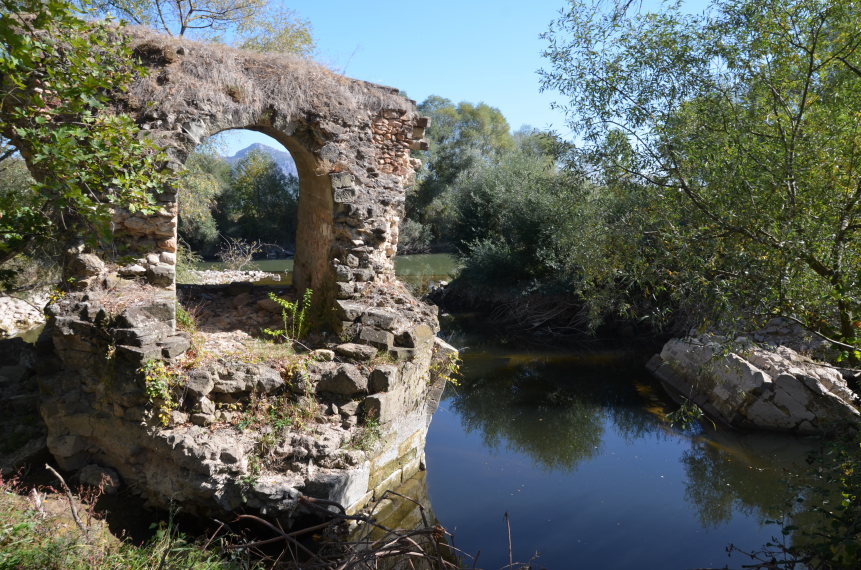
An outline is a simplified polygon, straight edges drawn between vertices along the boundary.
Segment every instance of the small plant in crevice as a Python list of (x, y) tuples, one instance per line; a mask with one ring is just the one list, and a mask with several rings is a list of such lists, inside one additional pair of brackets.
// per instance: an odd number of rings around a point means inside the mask
[(462, 375), (461, 370), (462, 360), (456, 351), (441, 357), (434, 355), (429, 369), (431, 381), (435, 377), (441, 378), (446, 382), (459, 387)]
[(178, 300), (176, 303), (176, 322), (178, 328), (193, 335), (197, 333), (198, 327), (195, 315), (184, 307)]
[(299, 339), (304, 337), (308, 331), (309, 325), (308, 314), (313, 296), (313, 292), (310, 288), (305, 290), (301, 300), (291, 301), (280, 297), (274, 293), (269, 292), (269, 298), (280, 306), (283, 326), (282, 330), (265, 328), (263, 332), (277, 341), (288, 343), (297, 343)]
[(241, 479), (242, 485), (249, 487), (257, 483), (263, 470), (263, 459), (257, 455), (250, 455), (248, 462), (248, 466), (247, 473)]
[(162, 426), (167, 427), (171, 420), (171, 412), (177, 409), (179, 404), (174, 395), (174, 391), (179, 384), (180, 375), (169, 367), (161, 360), (147, 360), (139, 370), (143, 375), (150, 407), (156, 414)]
[(370, 413), (366, 413), (362, 419), (361, 424), (353, 434), (347, 446), (351, 448), (363, 451), (371, 451), (381, 439), (382, 435), (381, 425), (378, 417), (374, 414)]
[(298, 431), (302, 431), (317, 417), (317, 401), (308, 395), (300, 396), (295, 399), (288, 394), (276, 396), (264, 396), (253, 395), (235, 427), (238, 431), (253, 430), (262, 431), (268, 433), (273, 430), (277, 434), (288, 428)]

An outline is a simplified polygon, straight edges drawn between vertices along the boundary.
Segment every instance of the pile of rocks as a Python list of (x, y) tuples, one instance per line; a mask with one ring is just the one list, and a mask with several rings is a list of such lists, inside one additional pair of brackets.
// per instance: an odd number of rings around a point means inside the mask
[(190, 284), (211, 285), (217, 285), (228, 284), (236, 282), (255, 282), (263, 280), (272, 281), (281, 281), (283, 276), (279, 273), (275, 273), (253, 270), (191, 270), (187, 272), (187, 277), (186, 281)]

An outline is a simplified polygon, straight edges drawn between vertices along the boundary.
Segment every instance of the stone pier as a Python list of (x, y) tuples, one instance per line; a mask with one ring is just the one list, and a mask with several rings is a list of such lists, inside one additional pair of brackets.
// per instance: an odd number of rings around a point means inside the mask
[[(163, 187), (157, 196), (158, 210), (154, 215), (116, 211), (111, 252), (84, 246), (69, 252), (67, 291), (52, 298), (47, 326), (39, 341), (36, 369), (49, 450), (63, 469), (105, 474), (160, 507), (177, 501), (185, 510), (204, 513), (251, 511), (290, 519), (305, 495), (335, 501), (354, 511), (423, 468), (424, 438), (456, 351), (437, 338), (436, 309), (417, 300), (395, 279), (393, 265), (406, 190), (420, 165), (410, 151), (427, 147), (422, 135), (428, 122), (397, 89), (346, 78), (312, 62), (286, 55), (260, 54), (164, 36), (145, 30), (132, 30), (135, 52), (150, 72), (114, 98), (114, 111), (131, 115), (147, 137), (168, 151), (168, 168), (178, 172), (193, 149), (210, 136), (229, 129), (251, 129), (272, 136), (291, 152), (299, 172), (300, 188), (294, 290), (277, 291), (278, 296), (298, 298), (305, 289), (313, 289), (315, 324), (310, 347), (295, 353), (227, 325), (194, 333), (176, 328), (177, 187)], [(239, 320), (250, 314), (278, 325), (281, 311), (262, 288), (240, 283), (223, 289)]]

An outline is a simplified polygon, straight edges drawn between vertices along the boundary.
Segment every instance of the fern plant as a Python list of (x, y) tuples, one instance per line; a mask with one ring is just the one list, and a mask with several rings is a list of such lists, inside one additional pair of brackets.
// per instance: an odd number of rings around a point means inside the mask
[(277, 340), (289, 343), (295, 342), (304, 337), (310, 324), (308, 320), (308, 314), (312, 299), (313, 292), (310, 288), (305, 290), (301, 300), (292, 301), (282, 298), (271, 292), (269, 294), (269, 298), (278, 304), (282, 310), (281, 312), (283, 327), (282, 329), (271, 329), (267, 328), (262, 331)]

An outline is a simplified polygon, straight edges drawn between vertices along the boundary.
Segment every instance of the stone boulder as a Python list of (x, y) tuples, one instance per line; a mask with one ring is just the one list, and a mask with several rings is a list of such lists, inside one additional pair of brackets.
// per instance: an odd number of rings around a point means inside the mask
[(826, 434), (861, 426), (858, 395), (851, 391), (841, 371), (828, 365), (815, 362), (787, 346), (759, 345), (746, 338), (738, 338), (732, 343), (720, 336), (706, 334), (701, 336), (682, 339), (672, 339), (665, 344), (660, 354), (653, 357), (647, 366), (673, 396), (691, 400), (713, 419), (732, 426), (808, 434)]
[(44, 306), (46, 300), (42, 298), (27, 300), (9, 296), (0, 296), (0, 338), (14, 336), (44, 324), (45, 317), (40, 307)]

